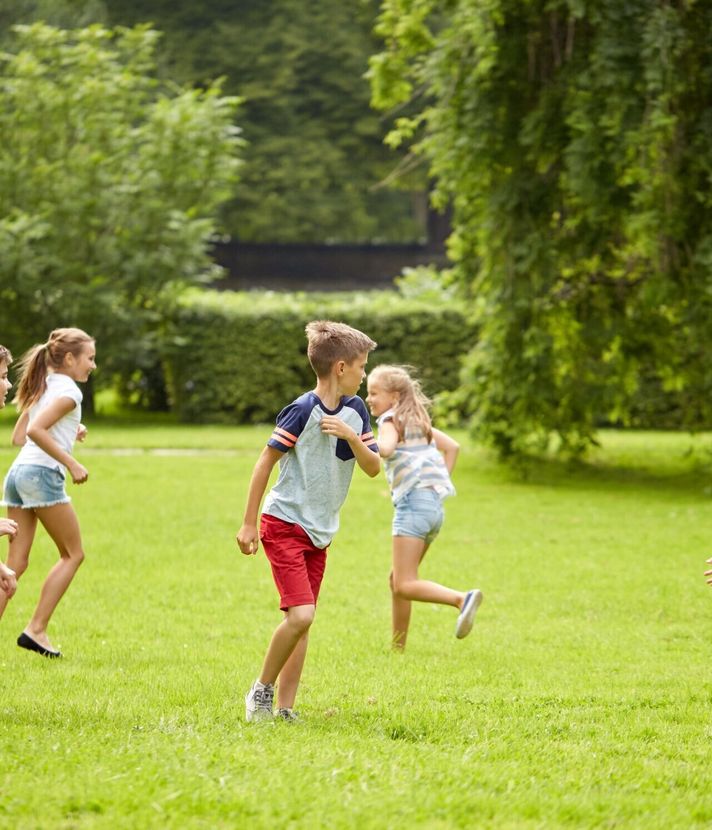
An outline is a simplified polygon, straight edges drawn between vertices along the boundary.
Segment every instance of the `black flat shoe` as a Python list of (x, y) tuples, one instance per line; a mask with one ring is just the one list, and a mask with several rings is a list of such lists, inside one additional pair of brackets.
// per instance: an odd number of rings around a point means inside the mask
[(24, 632), (17, 638), (17, 645), (22, 648), (39, 653), (40, 654), (49, 658), (58, 658), (62, 656), (61, 652), (48, 649), (44, 647), (35, 641)]

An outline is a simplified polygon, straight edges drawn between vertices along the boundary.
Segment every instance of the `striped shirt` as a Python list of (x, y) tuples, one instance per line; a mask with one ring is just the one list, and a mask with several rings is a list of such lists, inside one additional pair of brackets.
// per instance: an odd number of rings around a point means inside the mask
[(335, 415), (352, 427), (370, 450), (377, 453), (378, 449), (364, 402), (357, 396), (343, 397), (335, 410), (328, 410), (314, 392), (306, 392), (278, 414), (276, 426), (267, 444), (283, 453), (278, 480), (266, 497), (263, 512), (287, 522), (300, 525), (307, 533), (316, 547), (324, 548), (329, 545), (339, 526), (339, 511), (346, 497), (355, 465), (355, 456), (347, 441), (322, 433), (320, 426), (323, 415)]
[[(453, 485), (443, 457), (432, 440), (429, 444), (425, 433), (419, 428), (407, 426), (405, 432), (405, 439), (398, 442), (392, 455), (383, 459), (385, 472), (391, 492), (393, 503), (396, 504), (413, 489), (434, 489), (442, 499), (455, 494), (455, 489)], [(391, 408), (376, 420), (379, 427), (387, 421), (393, 421), (394, 412)]]

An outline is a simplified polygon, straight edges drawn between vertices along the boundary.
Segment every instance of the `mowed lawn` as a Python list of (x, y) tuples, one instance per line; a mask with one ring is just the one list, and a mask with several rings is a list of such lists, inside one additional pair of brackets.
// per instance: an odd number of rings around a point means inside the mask
[[(88, 484), (70, 489), (82, 524), (87, 559), (54, 619), (49, 633), (66, 657), (51, 662), (17, 648), (14, 641), (31, 614), (42, 579), (56, 555), (40, 531), (27, 572), (0, 625), (0, 827), (14, 828), (518, 828), (585, 827), (699, 828), (712, 826), (712, 592), (703, 581), (704, 559), (712, 553), (711, 439), (668, 434), (608, 432), (587, 465), (537, 464), (523, 480), (461, 435), (463, 449), (443, 531), (428, 555), (422, 574), (457, 588), (481, 587), (486, 597), (472, 633), (464, 642), (454, 639), (454, 610), (416, 604), (407, 652), (402, 656), (389, 651), (390, 603), (388, 589), (391, 508), (383, 476), (373, 481), (357, 470), (329, 562), (298, 703), (301, 724), (245, 724), (243, 696), (257, 673), (270, 634), (279, 619), (277, 597), (264, 556), (245, 558), (234, 545), (251, 468), (271, 428), (125, 427), (97, 422), (77, 455), (91, 471)], [(2, 419), (0, 443), (7, 447), (11, 422)], [(7, 468), (14, 452), (2, 449), (0, 463)]]

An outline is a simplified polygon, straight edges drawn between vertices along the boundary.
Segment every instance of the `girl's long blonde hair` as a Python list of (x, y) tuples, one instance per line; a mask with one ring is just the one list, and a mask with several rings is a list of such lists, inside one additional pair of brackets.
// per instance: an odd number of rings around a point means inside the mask
[(428, 409), (431, 404), (430, 400), (423, 392), (419, 381), (412, 376), (413, 368), (405, 365), (394, 365), (382, 364), (375, 367), (368, 376), (388, 393), (398, 395), (398, 400), (394, 407), (393, 422), (395, 426), (400, 440), (405, 440), (406, 428), (414, 428), (424, 433), (429, 443), (432, 439), (432, 424)]
[(57, 370), (62, 367), (66, 355), (70, 353), (76, 357), (80, 355), (86, 344), (94, 342), (93, 338), (80, 328), (57, 328), (51, 332), (46, 343), (37, 344), (29, 349), (18, 362), (18, 368), (20, 373), (18, 386), (14, 401), (21, 412), (29, 408), (40, 399), (46, 388), (46, 379), (48, 370)]

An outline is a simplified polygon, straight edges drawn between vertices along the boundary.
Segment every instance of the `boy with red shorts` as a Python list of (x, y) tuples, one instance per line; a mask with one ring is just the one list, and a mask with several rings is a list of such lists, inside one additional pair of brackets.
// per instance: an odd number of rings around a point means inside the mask
[(281, 464), (278, 480), (267, 496), (262, 512), (259, 535), (270, 563), (285, 617), (273, 633), (261, 671), (245, 699), (247, 721), (272, 719), (275, 685), (279, 679), (277, 716), (289, 721), (296, 719), (293, 707), (305, 659), (310, 629), (325, 567), (327, 549), (339, 525), (339, 511), (345, 499), (356, 462), (371, 478), (380, 471), (380, 458), (366, 406), (356, 394), (364, 378), (368, 354), (377, 344), (363, 333), (344, 324), (326, 321), (315, 321), (307, 324), (308, 358), (317, 378), (316, 389), (300, 396), (279, 413), (275, 429), (256, 464), (250, 482), (243, 523), (236, 538), (243, 555), (256, 554), (258, 546), (257, 520), (260, 504), (275, 463)]

